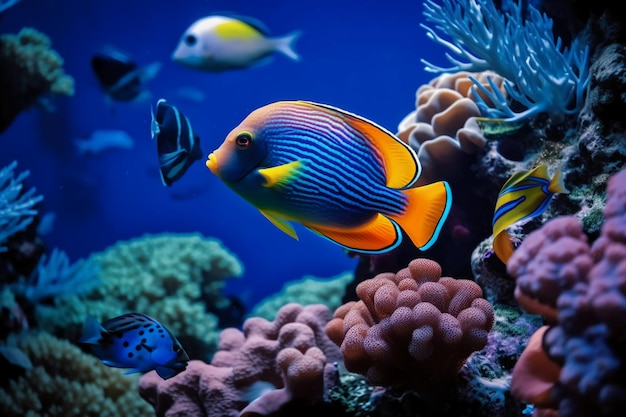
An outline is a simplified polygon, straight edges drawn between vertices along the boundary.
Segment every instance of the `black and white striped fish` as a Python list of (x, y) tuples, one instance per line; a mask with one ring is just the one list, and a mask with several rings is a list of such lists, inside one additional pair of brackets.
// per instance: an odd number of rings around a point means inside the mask
[(153, 140), (156, 136), (161, 178), (164, 185), (169, 186), (183, 176), (191, 164), (202, 157), (199, 137), (194, 134), (191, 124), (185, 115), (176, 107), (167, 103), (163, 98), (157, 101), (157, 113), (152, 113), (151, 132)]

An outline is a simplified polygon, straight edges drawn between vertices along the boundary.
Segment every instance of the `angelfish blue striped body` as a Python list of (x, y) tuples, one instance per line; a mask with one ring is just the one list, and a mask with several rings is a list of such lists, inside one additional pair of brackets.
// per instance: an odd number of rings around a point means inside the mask
[(383, 253), (396, 247), (401, 242), (403, 229), (418, 248), (426, 249), (434, 243), (447, 216), (451, 203), (451, 193), (447, 183), (440, 182), (421, 187), (411, 188), (422, 171), (417, 157), (411, 149), (388, 131), (368, 120), (331, 106), (301, 101), (273, 103), (256, 110), (231, 132), (221, 146), (208, 156), (207, 167), (228, 186), (257, 208), (277, 227), (296, 239), (296, 233), (289, 222), (298, 222), (315, 232), (351, 250), (366, 253)]
[[(327, 225), (352, 227), (361, 224), (376, 213), (390, 214), (403, 212), (408, 201), (407, 197), (398, 190), (388, 188), (385, 184), (385, 173), (380, 155), (371, 146), (363, 134), (345, 123), (337, 115), (328, 115), (321, 110), (309, 111), (306, 115), (295, 109), (290, 113), (280, 114), (268, 121), (263, 135), (266, 139), (267, 154), (260, 165), (269, 167), (284, 165), (294, 161), (303, 161), (302, 167), (296, 179), (284, 187), (280, 196), (281, 205), (291, 213), (298, 213), (297, 221), (306, 221)], [(261, 198), (252, 203), (261, 209), (267, 199)], [(300, 128), (295, 132), (292, 126), (297, 122)], [(326, 140), (318, 140), (323, 135)]]
[(130, 369), (127, 373), (144, 372), (154, 370), (165, 380), (181, 372), (186, 368), (189, 357), (172, 333), (156, 320), (144, 314), (138, 313), (128, 313), (103, 322), (101, 326), (94, 317), (90, 317), (86, 320), (80, 342), (89, 345), (93, 354), (101, 360), (107, 366)]

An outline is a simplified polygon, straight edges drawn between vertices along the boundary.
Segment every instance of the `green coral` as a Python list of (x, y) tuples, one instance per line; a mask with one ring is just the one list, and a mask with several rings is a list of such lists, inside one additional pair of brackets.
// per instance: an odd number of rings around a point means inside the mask
[(220, 241), (197, 234), (159, 234), (140, 237), (132, 240), (120, 242), (102, 252), (93, 254), (89, 259), (101, 266), (100, 280), (102, 284), (87, 293), (56, 298), (53, 306), (37, 305), (36, 317), (39, 327), (72, 340), (76, 340), (82, 324), (87, 316), (92, 315), (100, 321), (132, 311), (142, 312), (156, 318), (179, 338), (190, 355), (205, 359), (215, 348), (218, 338), (217, 318), (205, 310), (207, 305), (220, 303), (223, 299), (221, 293), (227, 279), (242, 276), (243, 268), (239, 260), (222, 245)]
[(371, 416), (375, 408), (374, 404), (371, 400), (371, 396), (374, 389), (363, 376), (356, 374), (343, 371), (339, 373), (339, 383), (334, 386), (325, 393), (325, 402), (330, 404), (339, 406), (338, 408), (344, 412), (346, 416), (363, 417)]
[(10, 378), (8, 369), (4, 369), (2, 377), (3, 383), (0, 389), (0, 408), (4, 417), (119, 417), (132, 417), (149, 416), (153, 414), (151, 406), (140, 398), (137, 388), (139, 375), (123, 375), (123, 370), (107, 367), (94, 357), (84, 353), (77, 347), (67, 341), (61, 340), (45, 332), (30, 331), (11, 335), (4, 346), (16, 347), (28, 356), (33, 366)]
[(342, 298), (345, 293), (345, 288), (353, 279), (353, 274), (350, 272), (345, 272), (334, 277), (327, 279), (322, 279), (311, 276), (306, 276), (299, 280), (286, 283), (281, 290), (281, 291), (260, 301), (249, 314), (249, 317), (261, 317), (269, 320), (273, 320), (278, 310), (283, 306), (289, 303), (297, 303), (301, 305), (320, 304), (326, 305), (330, 310), (334, 310), (342, 304)]
[(63, 60), (59, 54), (51, 48), (51, 42), (48, 36), (32, 28), (22, 28), (18, 35), (8, 34), (0, 36), (0, 88), (2, 92), (0, 99), (0, 132), (4, 131), (21, 111), (31, 106), (45, 94), (50, 93), (70, 96), (74, 94), (74, 79), (63, 71)]

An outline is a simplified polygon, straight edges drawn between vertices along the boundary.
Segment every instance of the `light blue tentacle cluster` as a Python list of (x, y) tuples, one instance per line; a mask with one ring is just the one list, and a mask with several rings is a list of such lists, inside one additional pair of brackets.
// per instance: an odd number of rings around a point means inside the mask
[(32, 188), (22, 193), (24, 180), (31, 173), (27, 170), (21, 173), (15, 178), (14, 171), (17, 165), (17, 160), (13, 162), (0, 170), (0, 252), (4, 252), (8, 249), (2, 244), (12, 235), (23, 230), (31, 223), (38, 212), (35, 207), (44, 197), (36, 194), (36, 189)]
[[(552, 31), (553, 21), (530, 5), (525, 9), (511, 0), (506, 0), (508, 12), (500, 13), (491, 0), (441, 0), (441, 6), (433, 0), (426, 0), (424, 15), (434, 26), (421, 25), (426, 31), (429, 38), (446, 47), (452, 52), (445, 55), (453, 66), (441, 67), (422, 59), (428, 72), (443, 72), (462, 71), (477, 72), (490, 70), (505, 78), (504, 86), (509, 97), (525, 106), (526, 110), (516, 113), (509, 106), (509, 102), (490, 79), (490, 89), (486, 88), (473, 78), (474, 85), (492, 102), (487, 103), (474, 91), (478, 106), (485, 117), (517, 121), (544, 112), (556, 115), (576, 114), (582, 107), (585, 93), (590, 77), (588, 69), (589, 48), (585, 41), (586, 31), (574, 39), (569, 48), (564, 48), (559, 37), (555, 43)], [(444, 33), (452, 40), (446, 40), (436, 32)]]
[(79, 294), (90, 290), (100, 284), (100, 274), (101, 268), (99, 264), (92, 260), (87, 260), (81, 259), (71, 264), (68, 255), (63, 251), (55, 247), (49, 256), (43, 255), (39, 261), (35, 270), (22, 287), (17, 290), (33, 303), (37, 303), (44, 299), (69, 294)]

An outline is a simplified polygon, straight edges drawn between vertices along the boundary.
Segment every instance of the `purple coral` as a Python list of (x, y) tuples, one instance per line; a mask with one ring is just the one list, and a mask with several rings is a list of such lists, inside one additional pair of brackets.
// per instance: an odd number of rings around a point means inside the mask
[(272, 414), (294, 399), (308, 403), (322, 400), (324, 389), (324, 368), (327, 363), (341, 360), (339, 349), (329, 340), (324, 331), (324, 326), (331, 317), (331, 313), (325, 305), (309, 305), (304, 307), (293, 303), (282, 306), (273, 322), (260, 318), (250, 318), (243, 324), (243, 332), (233, 328), (222, 330), (219, 347), (210, 365), (199, 361), (191, 361), (186, 371), (168, 380), (163, 380), (153, 372), (144, 375), (140, 381), (140, 395), (153, 405), (158, 415), (167, 417), (180, 416), (248, 416)]
[[(590, 249), (581, 245), (584, 240), (563, 238), (549, 242), (545, 237), (557, 232), (545, 232), (561, 228), (561, 237), (573, 234), (580, 235), (580, 226), (574, 230), (575, 217), (554, 220), (529, 236), (515, 252), (509, 264), (509, 273), (530, 284), (535, 294), (551, 287), (545, 277), (561, 278), (560, 291), (544, 299), (556, 307), (558, 314), (558, 323), (546, 331), (543, 341), (543, 347), (550, 358), (560, 366), (560, 373), (551, 391), (551, 397), (557, 402), (560, 417), (572, 417), (593, 415), (610, 416), (623, 414), (626, 407), (626, 341), (623, 337), (626, 323), (626, 169), (610, 178), (607, 189), (607, 203), (604, 211), (605, 219), (600, 236)], [(528, 392), (532, 389), (532, 378), (527, 378), (528, 370), (515, 368), (512, 384), (521, 386), (519, 375), (524, 375), (523, 382), (528, 382)], [(548, 255), (533, 254), (537, 240), (544, 240), (547, 244), (542, 247)], [(548, 256), (551, 248), (561, 256)], [(541, 368), (531, 371), (539, 379)], [(524, 396), (524, 390), (522, 386), (517, 394)], [(556, 241), (560, 249), (552, 248)]]

